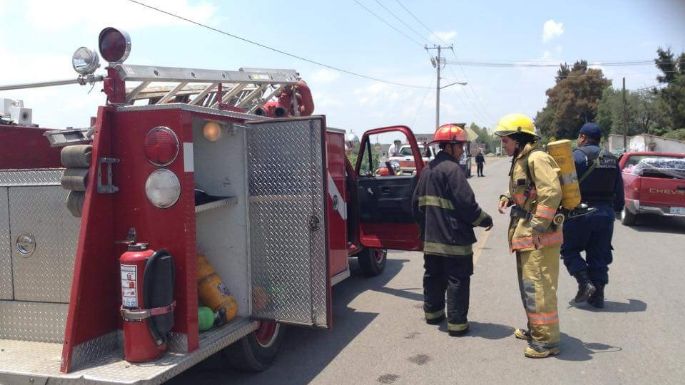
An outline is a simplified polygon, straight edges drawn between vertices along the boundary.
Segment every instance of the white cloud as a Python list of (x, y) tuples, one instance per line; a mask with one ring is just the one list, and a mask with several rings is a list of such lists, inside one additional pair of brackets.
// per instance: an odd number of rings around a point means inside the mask
[(555, 20), (551, 19), (545, 22), (543, 26), (543, 42), (547, 42), (557, 37), (561, 36), (564, 32), (564, 28), (563, 23), (554, 21)]
[(336, 80), (340, 77), (340, 73), (338, 71), (334, 71), (329, 69), (320, 69), (312, 74), (307, 80), (313, 83), (330, 83)]
[(436, 31), (429, 36), (429, 40), (437, 43), (441, 42), (445, 42), (450, 43), (454, 41), (456, 39), (457, 33), (456, 31), (448, 31), (446, 32)]
[(549, 63), (553, 63), (560, 62), (563, 50), (563, 48), (561, 45), (557, 45), (553, 50), (545, 50), (542, 55), (541, 57), (541, 61)]
[[(58, 1), (31, 0), (25, 3), (26, 11), (25, 18), (32, 28), (43, 30), (56, 30), (74, 27), (85, 28), (89, 30), (99, 30), (106, 26), (113, 26), (127, 30), (132, 30), (149, 27), (192, 25), (184, 21), (137, 4), (123, 1), (113, 2), (107, 2), (107, 12), (96, 11), (96, 8), (101, 8), (106, 5), (93, 6), (94, 1), (86, 0)], [(145, 4), (203, 23), (210, 23), (217, 10), (216, 6), (205, 2), (190, 6), (188, 0), (147, 0)]]
[(330, 108), (344, 108), (346, 104), (342, 102), (339, 98), (333, 96), (327, 93), (321, 92), (313, 92), (313, 97), (315, 105), (315, 112), (324, 111)]

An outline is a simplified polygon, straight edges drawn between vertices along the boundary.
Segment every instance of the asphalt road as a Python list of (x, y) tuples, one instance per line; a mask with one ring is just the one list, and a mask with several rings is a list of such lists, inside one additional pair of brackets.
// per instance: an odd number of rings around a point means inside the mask
[(226, 368), (219, 358), (211, 358), (173, 380), (172, 384), (481, 384), (685, 384), (684, 336), (681, 328), (685, 323), (685, 221), (648, 218), (639, 227), (628, 228), (616, 221), (614, 239), (614, 262), (610, 267), (610, 282), (606, 289), (606, 309), (599, 311), (570, 304), (577, 287), (561, 263), (558, 294), (561, 329), (561, 354), (557, 357), (538, 360), (523, 358), (524, 342), (513, 338), (513, 328), (524, 326), (526, 321), (517, 286), (514, 255), (508, 252), (506, 242), (507, 216), (496, 213), (497, 197), (505, 189), (509, 159), (488, 159), (485, 169), (486, 177), (469, 179), (480, 205), (495, 218), (495, 228), (489, 232), (480, 231), (475, 249), (476, 264), (471, 286), (470, 334), (460, 338), (448, 337), (445, 324), (433, 327), (424, 323), (422, 309), (422, 254), (414, 252), (390, 252), (385, 274), (369, 279), (361, 276), (355, 266), (354, 275), (334, 288), (334, 326), (332, 330), (290, 328), (276, 362), (268, 371), (256, 374), (239, 373)]

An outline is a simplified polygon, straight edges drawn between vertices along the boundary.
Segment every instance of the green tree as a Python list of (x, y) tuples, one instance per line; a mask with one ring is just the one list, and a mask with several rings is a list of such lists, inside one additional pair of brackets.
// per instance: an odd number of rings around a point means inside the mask
[(557, 139), (576, 137), (579, 128), (583, 123), (595, 120), (597, 114), (599, 102), (605, 89), (611, 85), (611, 81), (605, 78), (603, 72), (598, 69), (589, 69), (586, 60), (576, 61), (571, 67), (567, 64), (562, 64), (557, 73), (555, 86), (545, 91), (548, 98), (545, 107), (536, 115), (536, 124), (542, 136), (546, 138), (553, 137)]
[(677, 59), (670, 49), (665, 50), (657, 48), (657, 59), (655, 59), (655, 66), (663, 73), (657, 77), (657, 81), (666, 86), (659, 89), (655, 89), (654, 93), (659, 96), (671, 120), (668, 131), (676, 129), (685, 128), (685, 53), (681, 53)]
[(484, 127), (480, 127), (475, 123), (471, 123), (470, 128), (479, 136), (476, 140), (477, 144), (484, 147), (485, 153), (491, 152), (495, 152), (495, 148), (499, 145), (500, 139), (494, 135), (489, 132), (488, 128)]
[(664, 127), (668, 126), (670, 121), (659, 98), (653, 92), (639, 91), (627, 91), (625, 101), (625, 111), (624, 107), (622, 91), (609, 87), (604, 92), (599, 104), (596, 120), (604, 133), (634, 135), (643, 133), (658, 134), (664, 133)]

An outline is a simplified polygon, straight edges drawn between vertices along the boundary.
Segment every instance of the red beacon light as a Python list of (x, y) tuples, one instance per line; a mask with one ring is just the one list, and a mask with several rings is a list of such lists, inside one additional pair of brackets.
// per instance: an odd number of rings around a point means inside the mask
[(172, 130), (167, 127), (160, 126), (152, 129), (147, 133), (144, 142), (144, 152), (147, 159), (154, 165), (160, 167), (166, 166), (172, 163), (176, 158), (179, 152), (180, 144), (178, 137)]
[(101, 55), (107, 62), (114, 63), (123, 63), (127, 58), (131, 49), (131, 41), (129, 35), (125, 32), (112, 27), (107, 27), (100, 32), (99, 39), (99, 50)]

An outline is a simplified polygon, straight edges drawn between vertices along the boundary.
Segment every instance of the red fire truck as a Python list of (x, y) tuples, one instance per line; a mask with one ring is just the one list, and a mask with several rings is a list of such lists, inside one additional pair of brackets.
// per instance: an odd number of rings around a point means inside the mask
[[(327, 127), (325, 116), (314, 116), (310, 91), (295, 71), (255, 69), (224, 71), (130, 65), (124, 63), (131, 46), (128, 34), (110, 27), (99, 34), (100, 55), (108, 62), (105, 76), (94, 76), (99, 56), (82, 47), (73, 55), (80, 84), (102, 81), (106, 101), (88, 129), (55, 130), (0, 124), (0, 384), (69, 383), (161, 383), (219, 351), (230, 364), (253, 370), (264, 370), (275, 356), (285, 324), (331, 328), (331, 287), (350, 275), (348, 257), (357, 257), (364, 274), (379, 275), (385, 266), (386, 249), (418, 250), (418, 230), (411, 218), (410, 197), (417, 175), (377, 177), (364, 170), (374, 170), (369, 135), (395, 131), (404, 134), (411, 145), (418, 172), (424, 166), (411, 129), (399, 125), (365, 132), (356, 166), (345, 157), (344, 131)], [(198, 327), (197, 254), (206, 256), (238, 304), (237, 318), (200, 334)]]

